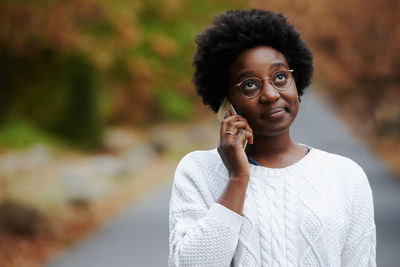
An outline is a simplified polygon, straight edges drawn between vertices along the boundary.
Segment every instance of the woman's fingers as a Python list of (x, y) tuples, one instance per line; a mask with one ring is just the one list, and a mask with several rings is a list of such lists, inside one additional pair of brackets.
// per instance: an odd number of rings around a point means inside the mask
[(239, 115), (235, 115), (229, 116), (230, 114), (228, 111), (225, 115), (225, 119), (221, 122), (220, 135), (220, 142), (218, 146), (218, 151), (220, 155), (222, 160), (227, 168), (230, 176), (233, 175), (247, 175), (249, 171), (248, 161), (244, 149), (244, 144), (248, 139), (250, 144), (254, 143), (253, 142), (253, 137), (252, 130), (249, 125), (246, 119)]
[(247, 121), (236, 121), (228, 123), (227, 130), (228, 131), (235, 131), (233, 132), (237, 133), (238, 129), (243, 129), (249, 132), (252, 132), (252, 130), (248, 124)]
[(221, 141), (222, 147), (229, 148), (227, 147), (236, 148), (241, 148), (247, 139), (249, 143), (249, 144), (253, 144), (254, 139), (253, 134), (253, 133), (246, 130), (242, 128), (241, 128), (237, 130), (237, 134), (234, 135), (230, 134), (226, 134), (226, 135)]
[(246, 139), (248, 140), (249, 144), (253, 144), (253, 133), (243, 129), (239, 129), (236, 138), (239, 143), (243, 144)]
[(231, 121), (237, 120), (237, 116), (227, 116), (229, 115), (229, 111), (227, 111), (226, 115), (225, 113), (225, 118), (221, 123), (220, 131), (220, 135), (221, 139), (225, 136), (225, 131), (227, 131), (228, 123)]
[(248, 124), (247, 120), (239, 115), (235, 115), (227, 117), (221, 122), (220, 132), (220, 135), (221, 139), (225, 136), (227, 131), (237, 134), (237, 130), (241, 128), (243, 128), (247, 131), (252, 132), (252, 130)]
[(235, 115), (227, 117), (230, 113), (226, 113), (225, 119), (221, 123), (221, 127), (220, 138), (222, 146), (230, 146), (238, 148), (239, 147), (243, 147), (247, 138), (249, 144), (253, 144), (253, 137), (252, 130), (249, 125), (246, 119), (239, 115)]

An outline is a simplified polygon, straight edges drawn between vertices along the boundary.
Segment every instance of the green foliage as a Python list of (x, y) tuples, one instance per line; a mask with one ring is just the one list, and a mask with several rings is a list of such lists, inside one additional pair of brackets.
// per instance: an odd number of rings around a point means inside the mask
[(53, 130), (68, 139), (72, 140), (76, 143), (81, 146), (90, 148), (99, 145), (103, 127), (104, 120), (100, 112), (98, 101), (98, 96), (96, 91), (100, 90), (97, 83), (97, 70), (81, 56), (70, 56), (65, 64), (66, 68), (66, 75), (68, 75), (69, 95), (66, 101), (60, 117), (53, 126)]
[(248, 0), (190, 0), (141, 0), (135, 1), (121, 0), (65, 1), (57, 0), (21, 1), (0, 1), (0, 56), (0, 123), (15, 115), (32, 122), (42, 131), (57, 135), (83, 147), (94, 147), (99, 145), (103, 128), (108, 123), (147, 123), (153, 120), (186, 120), (191, 113), (191, 101), (195, 93), (189, 81), (192, 73), (191, 61), (194, 50), (194, 35), (210, 22), (215, 14), (229, 8), (245, 7)]
[(3, 86), (0, 91), (0, 115), (3, 120), (8, 119), (10, 115), (15, 115), (34, 122), (37, 126), (46, 131), (59, 134), (64, 138), (85, 147), (96, 146), (99, 142), (103, 127), (102, 116), (98, 107), (98, 101), (95, 90), (99, 91), (97, 78), (98, 74), (94, 66), (87, 61), (83, 55), (63, 55), (54, 51), (44, 51), (33, 57), (17, 57), (6, 54), (0, 55), (0, 67), (3, 71), (0, 77), (0, 82)]
[[(191, 63), (192, 58), (195, 47), (194, 40), (195, 35), (200, 32), (205, 25), (209, 24), (216, 13), (221, 12), (229, 8), (234, 8), (245, 7), (247, 1), (237, 1), (235, 4), (230, 1), (182, 1), (174, 0), (173, 2), (180, 2), (180, 7), (172, 11), (162, 7), (164, 1), (156, 0), (151, 0), (138, 14), (138, 21), (143, 31), (143, 37), (144, 41), (140, 45), (136, 47), (135, 53), (145, 55), (151, 67), (153, 77), (155, 77), (155, 88), (157, 88), (155, 101), (158, 108), (158, 115), (160, 118), (177, 120), (186, 120), (191, 114), (191, 105), (190, 98), (195, 95), (193, 89), (189, 83), (192, 74)], [(163, 56), (162, 51), (158, 51), (154, 46), (154, 41), (159, 43), (164, 41), (153, 37), (161, 35), (169, 38), (176, 46), (174, 53), (170, 56)], [(183, 80), (186, 80), (184, 89), (179, 90), (175, 85)], [(168, 44), (160, 44), (166, 46)]]
[(36, 143), (45, 143), (55, 145), (60, 143), (54, 136), (47, 133), (34, 126), (33, 124), (25, 120), (27, 119), (15, 118), (11, 118), (4, 123), (0, 129), (0, 147), (7, 147), (15, 149), (21, 149)]
[(157, 91), (155, 96), (159, 104), (162, 109), (162, 116), (164, 119), (177, 120), (188, 120), (192, 115), (192, 107), (188, 99), (168, 89), (164, 88), (157, 89)]
[(94, 21), (96, 22), (88, 23), (85, 25), (83, 25), (82, 29), (84, 33), (90, 34), (100, 39), (106, 39), (112, 37), (112, 34), (115, 33), (115, 29), (113, 25), (110, 22), (106, 21)]

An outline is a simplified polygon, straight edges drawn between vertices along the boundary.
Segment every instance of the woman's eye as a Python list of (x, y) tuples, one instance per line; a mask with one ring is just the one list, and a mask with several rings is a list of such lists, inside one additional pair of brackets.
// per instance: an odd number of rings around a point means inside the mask
[(274, 76), (274, 83), (276, 83), (281, 84), (286, 82), (287, 77), (284, 73), (278, 72), (280, 73), (276, 73)]
[(247, 83), (246, 82), (245, 87), (249, 88), (253, 88), (255, 86), (254, 82), (251, 81)]
[(242, 84), (241, 88), (244, 90), (253, 90), (257, 88), (257, 86), (255, 82), (256, 81), (250, 80), (244, 80), (246, 81), (242, 82)]

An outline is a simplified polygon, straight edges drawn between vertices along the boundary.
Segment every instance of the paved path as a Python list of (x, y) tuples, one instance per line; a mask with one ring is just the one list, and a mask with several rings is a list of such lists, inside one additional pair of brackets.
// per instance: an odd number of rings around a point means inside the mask
[[(47, 265), (47, 267), (90, 267), (167, 266), (168, 248), (168, 207), (170, 187), (159, 189), (152, 194), (125, 209), (96, 235), (78, 244), (62, 257)], [(377, 256), (378, 266), (385, 267), (393, 267), (400, 266), (400, 185), (385, 169), (380, 161), (369, 152), (367, 148), (357, 141), (329, 110), (330, 109), (319, 102), (313, 95), (308, 95), (303, 98), (300, 113), (292, 128), (292, 134), (297, 142), (308, 144), (318, 148), (350, 157), (362, 166), (368, 175), (374, 194), (375, 210), (377, 229)]]

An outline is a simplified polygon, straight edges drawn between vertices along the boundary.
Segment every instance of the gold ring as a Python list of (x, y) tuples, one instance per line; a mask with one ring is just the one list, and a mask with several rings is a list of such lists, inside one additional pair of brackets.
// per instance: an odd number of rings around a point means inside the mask
[(237, 135), (233, 132), (231, 131), (225, 131), (225, 134), (227, 134), (235, 136)]

